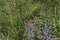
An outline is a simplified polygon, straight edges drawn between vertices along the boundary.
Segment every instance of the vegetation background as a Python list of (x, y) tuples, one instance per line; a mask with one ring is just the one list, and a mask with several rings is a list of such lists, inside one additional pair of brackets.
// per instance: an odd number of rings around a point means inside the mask
[[(30, 21), (31, 19), (31, 21), (36, 23), (37, 25), (37, 26), (41, 27), (42, 23), (52, 25), (53, 31), (53, 35), (54, 33), (55, 37), (60, 37), (60, 0), (0, 0), (0, 38), (3, 40), (20, 40), (18, 39), (23, 40), (30, 40), (30, 38), (27, 38), (29, 37), (24, 34), (25, 33), (26, 25), (27, 25), (26, 20)], [(38, 19), (35, 21), (34, 22), (35, 18), (34, 20), (35, 17), (40, 18)], [(25, 36), (24, 37), (24, 35), (25, 35)], [(36, 40), (37, 40), (37, 39), (36, 38)]]

